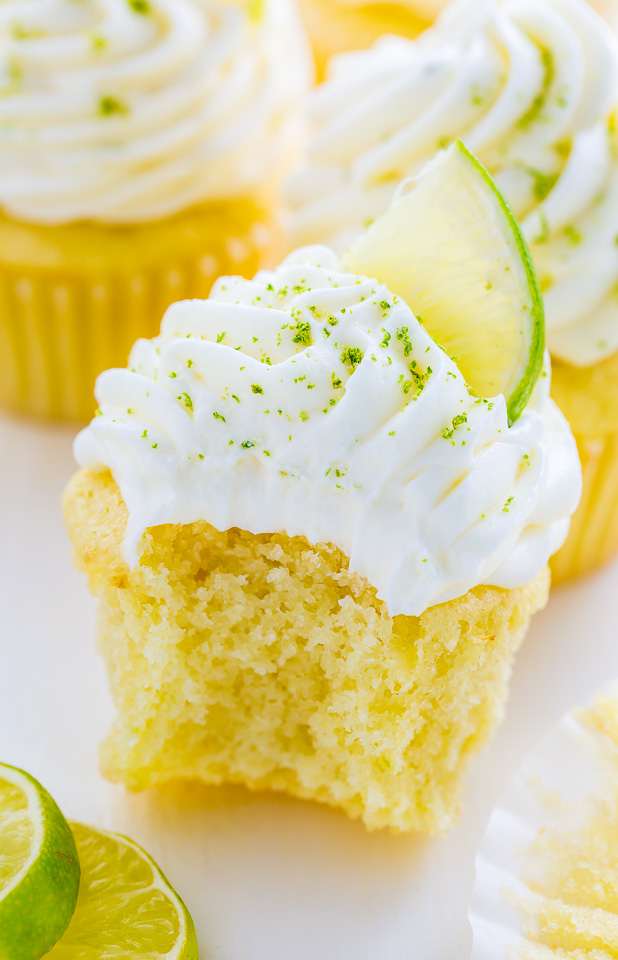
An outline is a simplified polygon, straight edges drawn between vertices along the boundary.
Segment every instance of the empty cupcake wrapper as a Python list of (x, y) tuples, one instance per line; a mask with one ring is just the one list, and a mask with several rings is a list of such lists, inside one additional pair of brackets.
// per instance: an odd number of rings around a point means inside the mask
[[(474, 940), (471, 960), (537, 960), (589, 955), (575, 951), (603, 948), (604, 928), (598, 917), (607, 913), (590, 901), (590, 889), (585, 895), (578, 887), (578, 878), (594, 872), (593, 859), (586, 863), (589, 840), (605, 830), (599, 819), (618, 806), (618, 682), (614, 682), (592, 703), (565, 716), (541, 742), (519, 770), (492, 815), (476, 858), (476, 880), (469, 914)], [(603, 711), (610, 704), (615, 714), (615, 729), (603, 728)]]

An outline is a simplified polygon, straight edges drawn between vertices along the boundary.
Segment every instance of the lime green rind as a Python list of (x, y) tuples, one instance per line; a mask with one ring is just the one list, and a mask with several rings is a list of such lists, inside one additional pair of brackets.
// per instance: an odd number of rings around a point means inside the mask
[[(70, 827), (52, 798), (38, 781), (20, 769), (0, 763), (0, 778), (22, 787), (29, 799), (35, 794), (39, 805), (36, 813), (40, 818), (42, 831), (37, 855), (4, 891), (0, 899), (0, 959), (5, 960), (37, 960), (50, 950), (68, 928), (77, 900), (80, 878), (80, 867), (75, 843)], [(2, 834), (2, 813), (0, 809), (0, 842)]]
[(509, 427), (517, 420), (525, 408), (542, 371), (545, 345), (545, 316), (543, 299), (529, 248), (516, 219), (508, 203), (487, 170), (478, 159), (465, 145), (461, 140), (456, 140), (456, 146), (471, 163), (488, 185), (496, 197), (503, 213), (507, 220), (523, 264), (530, 293), (530, 311), (532, 323), (532, 337), (529, 350), (528, 361), (519, 381), (506, 398)]

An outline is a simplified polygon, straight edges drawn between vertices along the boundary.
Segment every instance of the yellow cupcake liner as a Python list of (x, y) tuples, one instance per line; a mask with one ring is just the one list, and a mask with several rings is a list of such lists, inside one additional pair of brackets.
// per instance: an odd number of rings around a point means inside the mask
[(440, 0), (418, 0), (417, 4), (398, 1), (384, 2), (351, 3), (346, 0), (300, 0), (300, 11), (314, 50), (318, 79), (324, 79), (327, 63), (330, 57), (340, 52), (370, 47), (383, 33), (393, 33), (412, 38), (416, 36), (429, 25), (441, 6)]
[(556, 360), (552, 365), (552, 396), (569, 422), (577, 443), (583, 471), (583, 492), (580, 504), (572, 519), (569, 535), (563, 547), (550, 562), (554, 584), (592, 571), (618, 554), (618, 352), (591, 367), (577, 368)]
[(588, 437), (576, 436), (583, 472), (583, 490), (581, 502), (572, 519), (570, 530), (565, 544), (551, 560), (552, 577), (554, 584), (589, 572), (605, 563), (618, 553), (618, 433), (604, 436)]
[(165, 221), (121, 227), (101, 224), (77, 224), (55, 227), (21, 224), (4, 217), (0, 221), (0, 404), (13, 411), (41, 417), (82, 421), (90, 419), (96, 406), (93, 391), (95, 379), (103, 369), (126, 365), (131, 347), (137, 338), (157, 335), (163, 314), (172, 301), (192, 297), (206, 297), (216, 277), (229, 274), (253, 275), (258, 268), (278, 258), (280, 239), (278, 224), (246, 200), (202, 205)]

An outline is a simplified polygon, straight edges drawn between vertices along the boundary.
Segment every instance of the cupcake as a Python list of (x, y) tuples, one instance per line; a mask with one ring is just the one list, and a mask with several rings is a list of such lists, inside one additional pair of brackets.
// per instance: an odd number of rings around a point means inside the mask
[(300, 0), (300, 11), (312, 43), (319, 77), (323, 77), (329, 58), (339, 52), (367, 48), (384, 33), (393, 33), (409, 37), (415, 37), (432, 22), (444, 4), (444, 0)]
[[(478, 318), (490, 318), (496, 342), (507, 337), (507, 322), (535, 314), (539, 300), (524, 249), (486, 174), (462, 147), (443, 153), (350, 254), (357, 264), (389, 249), (388, 229), (405, 221), (390, 239), (398, 252), (418, 236), (436, 253), (410, 269), (413, 298), (423, 305), (423, 325), (405, 300), (377, 279), (360, 274), (323, 245), (299, 249), (274, 270), (218, 280), (208, 299), (179, 302), (168, 309), (158, 338), (136, 343), (127, 369), (106, 371), (97, 382), (99, 413), (75, 441), (80, 468), (65, 494), (65, 516), (78, 563), (100, 601), (100, 642), (117, 708), (117, 722), (103, 750), (104, 774), (137, 790), (174, 778), (198, 778), (208, 783), (234, 782), (332, 804), (374, 829), (442, 831), (458, 809), (463, 771), (470, 755), (484, 743), (502, 714), (512, 660), (533, 613), (545, 604), (549, 582), (547, 560), (565, 538), (581, 487), (576, 447), (565, 420), (549, 397), (539, 315), (529, 349), (532, 362), (523, 363), (525, 385), (487, 399), (476, 395), (461, 370), (473, 372), (470, 356), (452, 359), (427, 331), (442, 321), (442, 339), (461, 333), (469, 344)], [(447, 263), (445, 231), (478, 248), (474, 258)], [(441, 236), (430, 227), (466, 209), (470, 214), (445, 221)], [(426, 286), (432, 258), (437, 301)]]
[(542, 0), (537, 4), (458, 1), (449, 5), (436, 24), (416, 40), (385, 36), (371, 50), (338, 56), (332, 63), (330, 79), (315, 91), (308, 108), (314, 131), (304, 164), (289, 182), (292, 243), (327, 242), (340, 251), (388, 204), (402, 178), (415, 173), (434, 153), (458, 135), (480, 157), (509, 201), (530, 246), (545, 299), (548, 343), (554, 362), (554, 396), (568, 418), (577, 439), (584, 470), (584, 497), (565, 547), (552, 562), (555, 580), (583, 573), (606, 560), (618, 550), (618, 305), (615, 289), (618, 281), (618, 146), (615, 117), (618, 53), (608, 25), (582, 0)]
[(155, 335), (164, 309), (179, 297), (207, 295), (214, 279), (223, 272), (253, 273), (278, 244), (279, 230), (272, 208), (278, 185), (294, 156), (299, 130), (294, 108), (310, 77), (304, 37), (288, 0), (266, 0), (258, 4), (237, 0), (119, 0), (24, 4), (11, 0), (0, 8), (0, 304), (0, 404), (18, 411), (53, 417), (89, 419), (93, 413), (92, 392), (96, 375), (109, 366), (124, 364), (135, 337)]
[(615, 873), (618, 854), (618, 685), (616, 681), (587, 706), (567, 714), (525, 762), (492, 815), (475, 864), (477, 876), (470, 915), (474, 936), (473, 960), (554, 960), (593, 958), (601, 960), (615, 956), (618, 924), (618, 880)]

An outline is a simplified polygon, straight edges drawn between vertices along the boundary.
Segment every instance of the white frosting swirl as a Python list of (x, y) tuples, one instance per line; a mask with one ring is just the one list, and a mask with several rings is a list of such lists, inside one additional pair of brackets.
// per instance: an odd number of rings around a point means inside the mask
[(436, 151), (458, 136), (483, 161), (510, 202), (530, 244), (545, 296), (549, 347), (555, 355), (575, 365), (589, 365), (618, 349), (618, 300), (615, 289), (618, 278), (618, 145), (613, 130), (618, 64), (615, 41), (606, 23), (581, 0), (454, 0), (433, 27), (415, 41), (392, 36), (382, 38), (371, 50), (334, 57), (331, 78), (314, 93), (308, 109), (315, 128), (306, 163), (289, 184), (288, 196), (294, 211), (291, 224), (295, 242), (327, 241), (341, 250), (362, 227), (385, 209), (400, 179), (417, 172)]
[(252, 282), (233, 277), (217, 281), (209, 300), (176, 303), (166, 313), (158, 339), (137, 341), (127, 370), (109, 370), (99, 377), (96, 391), (101, 413), (76, 439), (75, 455), (85, 468), (110, 467), (129, 511), (124, 555), (135, 564), (142, 533), (152, 525), (205, 520), (222, 530), (235, 526), (254, 533), (281, 532), (335, 545), (348, 555), (351, 568), (372, 583), (392, 614), (418, 615), (429, 606), (453, 598), (484, 582), (511, 588), (532, 580), (563, 541), (580, 494), (581, 479), (576, 447), (568, 425), (548, 395), (549, 376), (541, 378), (527, 409), (510, 429), (503, 395), (490, 402), (472, 397), (457, 366), (423, 329), (407, 305), (376, 281), (342, 272), (337, 256), (325, 246), (297, 250), (275, 272), (260, 271)]
[(114, 222), (131, 222), (161, 218), (203, 201), (255, 194), (286, 171), (295, 152), (299, 121), (294, 109), (311, 76), (306, 43), (289, 0), (51, 0), (4, 0), (0, 5), (0, 205), (11, 215), (36, 222), (57, 223), (86, 219)]

